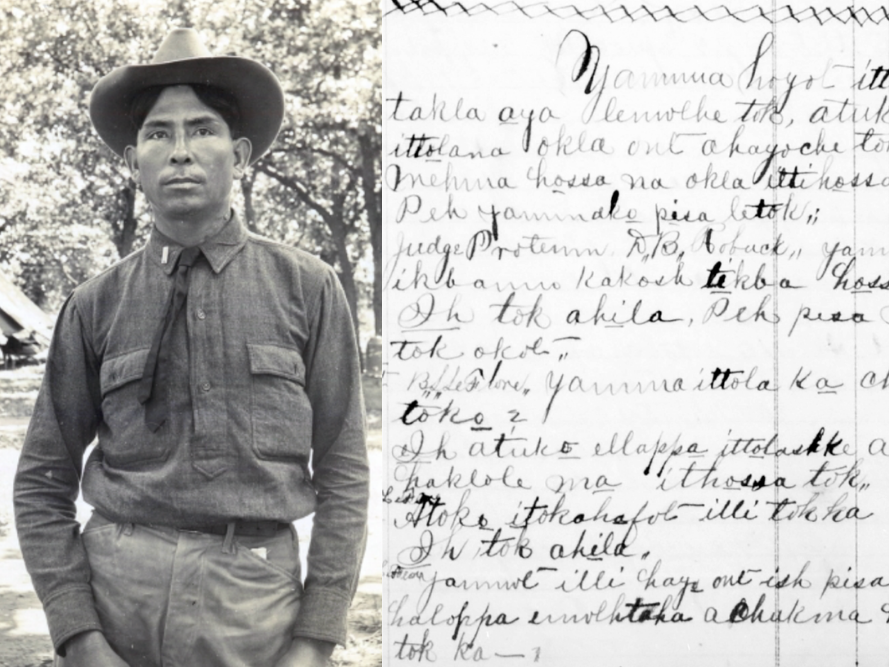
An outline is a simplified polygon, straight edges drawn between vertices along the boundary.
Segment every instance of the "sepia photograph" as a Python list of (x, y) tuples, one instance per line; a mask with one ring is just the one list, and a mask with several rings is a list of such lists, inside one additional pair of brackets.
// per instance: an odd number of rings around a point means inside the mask
[(49, 0), (36, 5), (0, 0), (0, 415), (0, 665), (35, 667), (202, 665), (276, 667), (370, 667), (382, 665), (382, 267), (381, 111), (382, 57), (380, 6), (365, 0), (179, 0), (175, 2), (116, 0)]

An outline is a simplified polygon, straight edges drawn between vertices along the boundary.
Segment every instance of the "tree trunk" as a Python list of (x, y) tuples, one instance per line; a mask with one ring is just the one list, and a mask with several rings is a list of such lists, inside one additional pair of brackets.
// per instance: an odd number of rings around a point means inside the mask
[(362, 159), (361, 170), (363, 194), (369, 227), (372, 249), (374, 270), (373, 287), (373, 300), (374, 327), (376, 335), (382, 335), (383, 322), (382, 305), (382, 232), (381, 197), (376, 191), (375, 161), (378, 154), (374, 149), (373, 143), (368, 135), (360, 133), (359, 138)]
[(341, 220), (328, 219), (328, 226), (331, 232), (337, 252), (337, 257), (341, 270), (339, 277), (344, 290), (351, 313), (354, 326), (356, 333), (359, 329), (358, 306), (358, 297), (352, 262), (348, 252), (346, 240), (346, 227)]
[(253, 202), (253, 191), (256, 175), (254, 170), (249, 176), (244, 176), (241, 180), (241, 186), (244, 202), (244, 207), (245, 223), (248, 229), (254, 233), (258, 233), (256, 226), (256, 217), (255, 208)]
[(112, 221), (113, 234), (112, 239), (117, 249), (119, 257), (122, 258), (132, 253), (136, 237), (137, 221), (135, 216), (136, 184), (132, 179), (128, 179), (125, 185), (119, 192), (119, 203), (117, 220)]

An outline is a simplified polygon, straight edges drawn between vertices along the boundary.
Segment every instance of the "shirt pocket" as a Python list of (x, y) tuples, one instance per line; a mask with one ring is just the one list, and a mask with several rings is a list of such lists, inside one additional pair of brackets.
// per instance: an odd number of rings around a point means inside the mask
[(117, 468), (129, 467), (138, 464), (166, 460), (171, 450), (170, 424), (164, 424), (156, 433), (146, 428), (144, 406), (138, 401), (138, 386), (143, 374), (149, 348), (140, 348), (104, 360), (101, 367), (100, 376), (104, 428), (100, 435), (99, 445), (107, 465)]
[(312, 427), (312, 409), (305, 390), (305, 368), (301, 353), (296, 349), (275, 344), (247, 344), (251, 376), (251, 407), (254, 451), (259, 458), (281, 460), (307, 460), (311, 449)]

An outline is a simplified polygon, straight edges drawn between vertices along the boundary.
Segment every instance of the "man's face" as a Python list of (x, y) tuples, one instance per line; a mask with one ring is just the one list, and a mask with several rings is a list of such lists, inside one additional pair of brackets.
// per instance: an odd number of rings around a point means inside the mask
[(219, 113), (202, 103), (190, 86), (172, 86), (164, 89), (147, 115), (137, 137), (137, 146), (126, 148), (125, 157), (136, 181), (140, 183), (156, 214), (168, 219), (183, 219), (204, 220), (226, 216), (229, 211), (233, 179), (240, 179), (249, 160), (250, 144), (246, 139), (233, 140), (228, 126)]

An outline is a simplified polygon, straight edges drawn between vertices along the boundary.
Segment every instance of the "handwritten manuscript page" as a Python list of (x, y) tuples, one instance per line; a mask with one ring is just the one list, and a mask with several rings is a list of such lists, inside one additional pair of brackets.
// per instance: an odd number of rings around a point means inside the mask
[(801, 3), (651, 6), (606, 4), (398, 2), (386, 4), (385, 166), (386, 424), (385, 664), (597, 665), (886, 666), (889, 654), (889, 106), (889, 16), (885, 7)]

